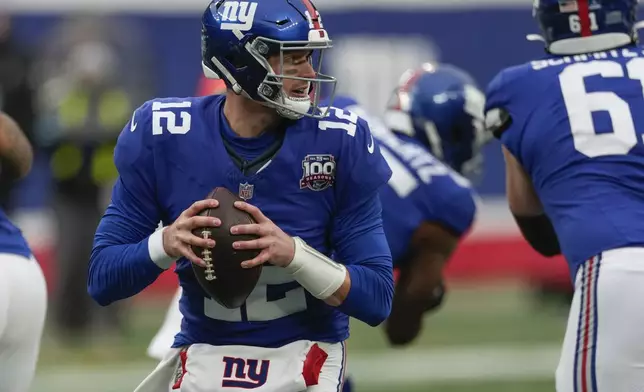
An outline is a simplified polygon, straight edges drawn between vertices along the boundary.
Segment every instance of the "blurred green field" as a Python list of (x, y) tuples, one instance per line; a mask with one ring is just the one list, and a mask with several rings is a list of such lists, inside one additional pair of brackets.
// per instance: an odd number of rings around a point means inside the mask
[[(388, 348), (380, 328), (369, 327), (359, 322), (353, 324), (351, 337), (348, 344), (349, 356), (348, 370), (355, 379), (358, 392), (398, 391), (403, 392), (460, 392), (464, 391), (491, 392), (517, 391), (526, 392), (554, 391), (553, 378), (560, 344), (564, 332), (567, 310), (561, 307), (541, 306), (535, 303), (527, 292), (516, 286), (503, 285), (494, 287), (462, 287), (454, 288), (442, 310), (426, 319), (423, 333), (412, 347), (401, 349)], [(159, 326), (165, 311), (166, 303), (136, 302), (132, 310), (132, 328), (124, 340), (97, 340), (91, 345), (71, 349), (61, 347), (49, 334), (45, 335), (39, 370), (31, 392), (71, 392), (76, 391), (113, 392), (132, 391), (155, 365), (155, 361), (144, 357), (147, 345)]]
[(390, 387), (380, 389), (376, 388), (360, 389), (359, 392), (365, 391), (380, 392), (392, 391), (411, 392), (466, 392), (479, 391), (510, 392), (531, 392), (554, 391), (553, 381), (549, 380), (543, 381), (502, 382), (487, 382), (469, 383), (447, 384), (420, 385), (415, 387), (404, 387), (401, 389), (393, 389)]

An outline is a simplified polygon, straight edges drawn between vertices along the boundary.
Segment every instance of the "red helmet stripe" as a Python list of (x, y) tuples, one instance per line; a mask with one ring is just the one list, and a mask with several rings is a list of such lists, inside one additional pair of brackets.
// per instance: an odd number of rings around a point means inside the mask
[(306, 8), (312, 20), (314, 28), (316, 30), (321, 28), (317, 14), (316, 9), (310, 0), (302, 0), (302, 2)]
[(411, 88), (416, 82), (425, 72), (423, 69), (417, 69), (413, 71), (413, 73), (409, 78), (400, 88), (401, 91), (408, 92), (412, 89)]
[(580, 31), (582, 37), (592, 36), (591, 23), (589, 15), (590, 12), (589, 7), (589, 0), (577, 0), (578, 8), (578, 14), (580, 19), (581, 33)]

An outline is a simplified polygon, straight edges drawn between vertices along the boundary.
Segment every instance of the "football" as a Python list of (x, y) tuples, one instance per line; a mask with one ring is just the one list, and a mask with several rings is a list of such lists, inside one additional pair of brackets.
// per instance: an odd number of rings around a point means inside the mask
[(246, 300), (258, 282), (262, 269), (262, 265), (246, 269), (241, 267), (242, 261), (254, 259), (262, 250), (235, 250), (232, 245), (234, 241), (245, 241), (258, 238), (253, 235), (232, 235), (230, 231), (231, 227), (240, 224), (256, 223), (251, 215), (234, 207), (234, 201), (243, 201), (227, 189), (222, 187), (218, 187), (208, 194), (207, 199), (215, 199), (219, 201), (219, 207), (204, 209), (200, 215), (220, 218), (221, 222), (221, 227), (204, 227), (193, 230), (194, 235), (204, 238), (211, 238), (215, 240), (216, 244), (214, 248), (208, 249), (192, 246), (192, 249), (196, 255), (206, 262), (206, 268), (192, 263), (194, 273), (201, 286), (209, 296), (223, 306), (230, 309), (239, 308)]

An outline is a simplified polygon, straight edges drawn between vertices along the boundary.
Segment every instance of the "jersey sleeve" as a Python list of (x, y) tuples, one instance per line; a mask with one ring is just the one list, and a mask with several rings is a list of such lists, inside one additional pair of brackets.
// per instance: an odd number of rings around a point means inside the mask
[[(392, 173), (371, 133), (367, 122), (360, 118), (354, 137), (347, 136), (344, 140), (345, 144), (337, 167), (336, 198), (336, 214), (334, 221), (332, 237), (336, 251), (346, 248), (347, 243), (351, 244), (351, 239), (366, 228), (377, 230), (382, 228), (381, 208), (377, 207), (377, 214), (371, 206), (376, 202), (380, 207), (379, 194), (380, 188), (385, 185), (390, 178)], [(369, 249), (364, 249), (360, 255), (345, 251), (346, 256), (342, 261), (346, 263), (351, 263), (361, 258), (369, 258)], [(377, 256), (382, 256), (383, 252), (379, 252)], [(376, 253), (376, 248), (371, 249)]]
[(379, 189), (391, 178), (391, 171), (382, 156), (365, 121), (359, 118), (354, 138), (347, 136), (337, 171), (337, 206), (332, 231), (333, 248), (338, 260), (346, 266), (352, 283), (348, 296), (339, 308), (343, 312), (373, 326), (380, 324), (390, 313), (393, 294), (393, 270), (391, 254), (386, 239), (382, 223), (382, 209), (379, 197)]
[(154, 231), (160, 220), (160, 212), (157, 207), (156, 194), (156, 180), (153, 149), (152, 143), (151, 104), (147, 103), (134, 112), (131, 120), (125, 127), (118, 139), (114, 154), (115, 165), (119, 174), (118, 180), (113, 190), (112, 202), (107, 211), (117, 214), (119, 218), (125, 220), (135, 236), (141, 239), (150, 235), (150, 230)]
[(455, 234), (460, 238), (469, 230), (473, 223), (476, 215), (477, 209), (474, 192), (471, 188), (462, 186), (455, 184), (451, 184), (450, 188), (438, 193), (438, 198), (433, 194), (424, 193), (422, 201), (418, 202), (418, 207), (421, 212), (424, 221), (436, 223)]
[(368, 198), (361, 204), (336, 217), (334, 224), (333, 240), (336, 259), (345, 265), (351, 281), (351, 287), (345, 301), (340, 305), (339, 310), (372, 326), (378, 325), (386, 319), (390, 313), (394, 290), (393, 281), (393, 266), (391, 254), (384, 231), (382, 223), (382, 208), (377, 190), (372, 196)]
[(521, 152), (520, 147), (524, 123), (516, 101), (518, 89), (520, 89), (515, 73), (510, 69), (506, 69), (498, 74), (490, 83), (486, 91), (485, 118), (485, 126), (487, 131), (492, 133), (497, 138), (519, 159)]
[(388, 181), (392, 173), (380, 152), (379, 146), (375, 141), (368, 124), (364, 119), (358, 118), (355, 135), (351, 136), (347, 135), (344, 139), (339, 163), (336, 172), (336, 198), (339, 212), (343, 212), (363, 203), (368, 198), (372, 197), (375, 192)]
[(130, 121), (123, 130), (118, 139), (114, 154), (114, 159), (119, 175), (113, 188), (112, 199), (98, 226), (90, 259), (88, 278), (88, 292), (99, 304), (104, 305), (134, 295), (152, 283), (165, 268), (169, 268), (172, 261), (164, 252), (160, 232), (155, 232), (161, 219), (161, 212), (156, 201), (156, 180), (152, 139), (151, 103), (146, 103), (135, 111)]

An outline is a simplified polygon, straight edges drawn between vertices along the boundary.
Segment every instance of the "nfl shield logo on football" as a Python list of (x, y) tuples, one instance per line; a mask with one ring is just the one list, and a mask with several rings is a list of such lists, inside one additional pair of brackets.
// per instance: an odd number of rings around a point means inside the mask
[(254, 185), (246, 182), (247, 183), (240, 183), (239, 186), (239, 197), (244, 200), (246, 201), (252, 198), (253, 197)]
[(335, 181), (335, 170), (336, 164), (333, 155), (327, 154), (311, 154), (306, 156), (302, 162), (303, 175), (300, 181), (300, 189), (304, 189), (307, 188), (314, 191), (321, 191), (326, 189), (333, 185)]

